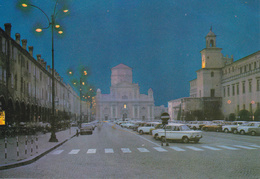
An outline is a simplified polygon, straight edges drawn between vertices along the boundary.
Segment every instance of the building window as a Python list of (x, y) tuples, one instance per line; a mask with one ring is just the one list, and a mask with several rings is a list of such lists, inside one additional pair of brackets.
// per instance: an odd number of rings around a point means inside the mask
[(240, 74), (242, 74), (242, 67), (240, 67)]
[(245, 82), (242, 82), (242, 93), (245, 94)]
[(211, 77), (214, 77), (214, 72), (211, 72)]
[(249, 71), (251, 71), (251, 64), (249, 64)]
[(256, 69), (256, 62), (254, 62), (254, 69)]
[(239, 109), (239, 105), (237, 105), (237, 112), (239, 112), (240, 108)]
[(223, 89), (223, 96), (226, 97), (226, 91), (224, 86)]
[(215, 97), (215, 89), (211, 89), (211, 97)]
[(230, 94), (230, 87), (228, 85), (227, 91), (227, 95), (229, 98)]
[(252, 113), (252, 103), (250, 103), (249, 106), (249, 112)]
[(15, 82), (14, 87), (16, 91), (17, 89), (17, 73), (15, 76)]
[(245, 73), (247, 69), (245, 65), (244, 67), (244, 71)]
[(249, 84), (249, 91), (251, 94), (252, 90), (252, 83), (250, 79)]
[(256, 91), (260, 91), (260, 79), (257, 79), (257, 82)]
[(237, 85), (237, 95), (239, 95), (239, 82)]
[(235, 93), (235, 85), (232, 85), (232, 94), (234, 97)]

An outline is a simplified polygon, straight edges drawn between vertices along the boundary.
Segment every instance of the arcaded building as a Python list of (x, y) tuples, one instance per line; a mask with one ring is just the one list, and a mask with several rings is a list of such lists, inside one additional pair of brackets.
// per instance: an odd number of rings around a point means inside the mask
[(124, 119), (129, 118), (135, 120), (142, 120), (149, 121), (154, 120), (154, 103), (153, 90), (150, 88), (148, 91), (148, 95), (140, 94), (139, 87), (138, 83), (133, 83), (132, 74), (132, 68), (129, 67), (123, 64), (119, 64), (111, 69), (111, 85), (109, 94), (102, 94), (100, 89), (97, 90), (96, 101), (96, 119), (100, 120), (119, 119)]
[(252, 54), (239, 60), (234, 61), (233, 57), (224, 56), (221, 52), (222, 48), (218, 48), (216, 45), (216, 35), (210, 30), (206, 37), (206, 47), (201, 52), (201, 69), (197, 70), (197, 78), (191, 81), (190, 82), (190, 97), (182, 98), (174, 100), (168, 102), (168, 110), (172, 119), (188, 120), (186, 119), (201, 120), (228, 119), (231, 113), (232, 114), (239, 118), (239, 112), (242, 110), (247, 110), (250, 114), (253, 121), (256, 110), (260, 108), (260, 51)]

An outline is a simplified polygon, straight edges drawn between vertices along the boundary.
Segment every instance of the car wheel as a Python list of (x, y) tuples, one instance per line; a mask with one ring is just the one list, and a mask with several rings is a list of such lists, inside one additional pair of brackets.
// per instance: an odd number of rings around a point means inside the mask
[(236, 128), (233, 132), (235, 134), (239, 133), (238, 132)]
[(255, 136), (256, 134), (255, 130), (254, 132), (253, 130), (251, 133), (252, 136)]
[(230, 131), (228, 129), (224, 129), (224, 132), (227, 133)]
[(142, 135), (143, 133), (142, 129), (141, 131), (140, 129), (139, 134)]
[(183, 137), (182, 140), (184, 143), (188, 143), (189, 141), (188, 137)]
[(241, 135), (244, 135), (245, 133), (244, 129), (243, 131), (242, 129), (240, 132)]
[(159, 140), (159, 138), (158, 134), (155, 134), (154, 136), (155, 140)]

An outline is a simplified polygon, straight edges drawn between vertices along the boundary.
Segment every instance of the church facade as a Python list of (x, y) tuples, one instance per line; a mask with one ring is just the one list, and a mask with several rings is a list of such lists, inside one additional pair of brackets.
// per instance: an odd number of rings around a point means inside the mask
[(102, 94), (100, 89), (97, 90), (96, 99), (96, 119), (99, 120), (111, 120), (109, 119), (115, 120), (120, 119), (124, 120), (128, 118), (135, 120), (151, 121), (154, 120), (154, 107), (155, 109), (154, 103), (153, 90), (150, 88), (148, 91), (148, 95), (140, 94), (139, 86), (137, 83), (133, 83), (132, 74), (132, 68), (129, 67), (123, 64), (119, 64), (111, 69), (111, 81), (110, 94)]
[(168, 102), (168, 111), (171, 115), (171, 119), (190, 120), (203, 120), (224, 119), (228, 119), (231, 115), (235, 118), (239, 120), (242, 110), (249, 113), (252, 121), (260, 116), (256, 117), (256, 111), (260, 109), (260, 51), (254, 53), (248, 56), (236, 61), (233, 60), (233, 56), (229, 57), (222, 54), (221, 49), (216, 46), (216, 35), (210, 30), (206, 37), (206, 47), (201, 52), (201, 69), (197, 70), (197, 78), (191, 81), (190, 82), (190, 97), (182, 98), (174, 100)]

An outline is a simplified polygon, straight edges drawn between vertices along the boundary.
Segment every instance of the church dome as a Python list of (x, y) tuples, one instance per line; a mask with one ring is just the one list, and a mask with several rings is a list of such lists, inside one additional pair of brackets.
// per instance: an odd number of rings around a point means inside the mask
[(216, 36), (212, 31), (211, 29), (210, 32), (206, 35), (208, 36), (212, 36), (216, 37)]

